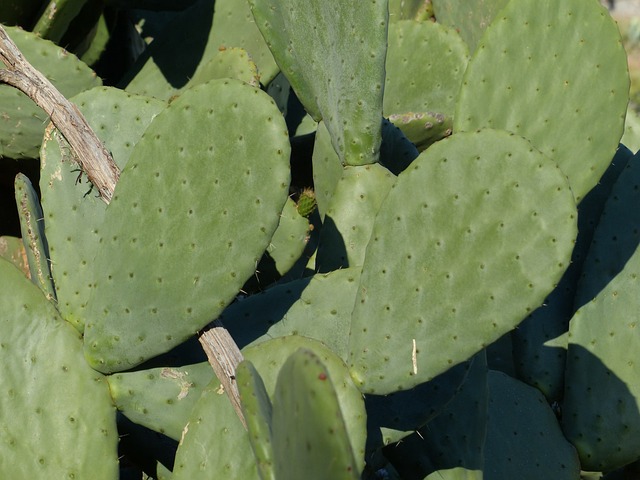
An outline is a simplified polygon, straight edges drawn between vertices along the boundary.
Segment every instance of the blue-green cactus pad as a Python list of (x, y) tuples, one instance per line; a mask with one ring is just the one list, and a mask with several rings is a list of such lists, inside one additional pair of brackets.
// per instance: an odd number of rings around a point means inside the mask
[(388, 21), (387, 0), (371, 0), (367, 2), (328, 2), (321, 0), (250, 0), (254, 17), (274, 56), (306, 110), (317, 120), (323, 119), (331, 136), (333, 146), (343, 163), (353, 165), (369, 164), (377, 161), (381, 139), (382, 102)]
[[(49, 244), (53, 276), (58, 297), (58, 308), (62, 316), (80, 331), (84, 330), (84, 313), (88, 300), (93, 260), (101, 234), (106, 205), (97, 195), (85, 175), (81, 175), (77, 159), (68, 144), (57, 130), (49, 131), (45, 135), (40, 155), (41, 161), (40, 186), (47, 239)], [(167, 106), (164, 102), (151, 98), (129, 94), (113, 87), (97, 87), (78, 94), (72, 99), (111, 154), (120, 169), (124, 168), (135, 146), (153, 118)]]
[(597, 0), (570, 0), (542, 3), (537, 0), (512, 1), (499, 13), (485, 33), (465, 73), (454, 120), (454, 131), (471, 131), (480, 128), (504, 129), (527, 138), (537, 148), (555, 160), (568, 177), (578, 203), (596, 184), (614, 155), (622, 134), (628, 100), (629, 80), (626, 55), (617, 26), (603, 6)]
[(59, 316), (53, 305), (47, 301), (41, 291), (10, 263), (0, 258), (0, 363), (3, 369), (0, 403), (0, 477), (8, 479), (118, 479), (117, 447), (118, 439), (114, 409), (105, 379), (86, 364), (82, 351), (82, 342), (79, 334)]
[(100, 246), (93, 264), (92, 290), (86, 314), (85, 350), (91, 365), (102, 371), (118, 371), (130, 368), (181, 343), (216, 317), (233, 299), (247, 279), (252, 275), (278, 224), (279, 216), (288, 195), (290, 147), (285, 123), (275, 104), (267, 94), (236, 80), (215, 80), (186, 91), (155, 118), (137, 145), (120, 178), (100, 232)]
[(470, 357), (512, 329), (540, 304), (555, 285), (568, 265), (576, 234), (577, 211), (566, 178), (556, 165), (520, 137), (500, 131), (485, 130), (472, 133), (456, 134), (424, 151), (398, 178), (379, 211), (366, 252), (358, 295), (353, 314), (350, 339), (350, 366), (357, 383), (365, 393), (383, 394), (423, 383)]

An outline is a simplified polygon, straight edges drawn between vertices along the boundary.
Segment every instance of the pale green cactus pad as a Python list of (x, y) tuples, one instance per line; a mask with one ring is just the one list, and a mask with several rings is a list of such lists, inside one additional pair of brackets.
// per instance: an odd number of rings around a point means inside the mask
[(614, 154), (622, 134), (628, 100), (629, 80), (626, 55), (617, 26), (605, 8), (596, 0), (566, 0), (543, 4), (536, 0), (511, 1), (499, 14), (487, 30), (470, 62), (464, 77), (454, 120), (454, 131), (471, 131), (481, 128), (503, 129), (524, 136), (537, 148), (556, 161), (569, 178), (571, 187), (578, 202), (596, 185)]
[[(186, 91), (155, 118), (137, 145), (119, 180), (100, 232), (100, 244), (93, 266), (92, 290), (86, 311), (85, 332), (86, 353), (91, 365), (105, 372), (122, 371), (170, 349), (193, 335), (226, 307), (253, 273), (278, 224), (280, 213), (288, 196), (290, 147), (285, 123), (271, 98), (261, 91), (236, 80), (214, 80)], [(201, 125), (207, 125), (209, 134), (203, 134)]]
[(523, 138), (500, 131), (485, 130), (473, 133), (456, 134), (424, 151), (398, 179), (380, 208), (366, 252), (358, 295), (353, 314), (350, 339), (350, 364), (353, 377), (364, 392), (382, 394), (413, 387), (466, 360), (513, 328), (538, 306), (555, 286), (569, 264), (576, 233), (577, 212), (574, 200), (564, 175), (553, 162), (537, 151)]
[(0, 361), (3, 367), (0, 407), (0, 477), (10, 479), (63, 478), (113, 480), (118, 478), (117, 444), (118, 440), (114, 410), (105, 378), (90, 368), (83, 359), (81, 335), (60, 317), (52, 304), (46, 300), (42, 292), (17, 269), (7, 261), (0, 259)]

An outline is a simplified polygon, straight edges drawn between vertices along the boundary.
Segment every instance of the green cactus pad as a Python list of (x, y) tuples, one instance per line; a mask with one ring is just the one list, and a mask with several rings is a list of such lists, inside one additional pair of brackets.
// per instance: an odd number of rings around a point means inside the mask
[(264, 292), (235, 303), (225, 310), (220, 317), (238, 345), (257, 345), (272, 338), (282, 337), (290, 335), (300, 335), (321, 341), (344, 360), (347, 356), (347, 346), (351, 315), (359, 281), (359, 268), (348, 268), (325, 274), (317, 274), (310, 278), (305, 278), (275, 286)]
[(389, 15), (391, 23), (403, 20), (416, 20), (423, 21), (433, 17), (433, 11), (432, 0), (389, 0)]
[(410, 112), (438, 112), (444, 116), (453, 116), (456, 100), (469, 57), (468, 49), (465, 43), (455, 31), (436, 23), (405, 20), (393, 23), (389, 27), (389, 42), (386, 60), (386, 70), (383, 109), (386, 118), (392, 114), (404, 114)]
[[(215, 80), (186, 91), (155, 118), (137, 145), (121, 176), (106, 214), (92, 271), (94, 275), (85, 326), (85, 350), (91, 366), (106, 372), (126, 370), (181, 343), (214, 318), (231, 302), (246, 280), (252, 275), (278, 224), (279, 216), (288, 195), (290, 150), (285, 123), (271, 98), (261, 91), (236, 80)], [(203, 133), (202, 125), (206, 125), (211, 135)]]
[(563, 436), (554, 413), (540, 392), (500, 372), (489, 371), (488, 377), (489, 389), (489, 420), (484, 451), (484, 480), (501, 480), (509, 478), (532, 480), (546, 479), (573, 480), (579, 478), (581, 466), (574, 448)]
[[(58, 308), (63, 317), (80, 331), (84, 330), (84, 311), (88, 301), (94, 258), (102, 232), (106, 204), (97, 197), (85, 175), (81, 174), (76, 158), (68, 144), (56, 129), (46, 133), (40, 155), (41, 163), (40, 186), (47, 238), (49, 243), (53, 277), (55, 282), (58, 298)], [(119, 168), (124, 168), (135, 146), (153, 118), (167, 105), (159, 100), (129, 94), (111, 87), (98, 87), (79, 94), (72, 99), (111, 154)]]
[[(68, 98), (84, 90), (101, 85), (101, 81), (89, 67), (72, 55), (53, 43), (16, 27), (5, 27), (6, 32), (16, 44), (27, 60), (53, 83), (60, 92)], [(48, 117), (34, 102), (21, 92), (11, 86), (3, 84), (0, 87), (0, 156), (17, 159), (26, 158), (37, 158)]]
[(456, 134), (424, 151), (398, 179), (379, 211), (366, 252), (358, 296), (354, 308), (350, 339), (350, 365), (353, 377), (364, 393), (384, 394), (400, 389), (407, 389), (426, 381), (470, 357), (512, 329), (540, 304), (557, 283), (568, 265), (576, 234), (577, 209), (565, 177), (556, 165), (520, 137), (499, 131), (485, 130), (473, 133)]
[(203, 390), (212, 380), (214, 376), (213, 368), (207, 363), (201, 363), (178, 368), (166, 367), (115, 374), (107, 377), (110, 391), (116, 406), (124, 415), (132, 421), (176, 440), (180, 440), (184, 428), (188, 421), (189, 417)]
[(319, 357), (309, 350), (300, 349), (289, 357), (280, 370), (273, 398), (272, 431), (274, 470), (277, 478), (306, 478), (312, 480), (323, 480), (333, 478), (358, 480), (360, 471), (348, 433), (345, 416), (347, 412), (342, 411), (334, 383), (343, 383), (343, 377), (334, 379)]
[(260, 81), (258, 71), (256, 65), (245, 50), (241, 48), (228, 48), (220, 47), (220, 49), (208, 62), (200, 67), (189, 81), (185, 88), (190, 88), (201, 83), (214, 79), (227, 78), (235, 78), (255, 87), (259, 87)]
[(241, 398), (241, 404), (251, 444), (256, 460), (261, 480), (274, 480), (275, 476), (273, 463), (272, 434), (272, 405), (261, 377), (251, 362), (245, 360), (239, 364), (236, 370), (236, 376)]
[(637, 312), (640, 307), (640, 298), (638, 294), (638, 279), (640, 275), (640, 249), (636, 249), (622, 271), (591, 301), (576, 312), (570, 323), (562, 422), (565, 435), (578, 451), (583, 469), (594, 471), (611, 471), (640, 458), (640, 383), (640, 366), (636, 359), (640, 343), (640, 332), (637, 326)]
[(341, 178), (335, 187), (329, 206), (324, 218), (316, 258), (316, 271), (321, 272), (328, 272), (344, 268), (362, 266), (366, 246), (371, 234), (376, 213), (397, 178), (385, 168), (378, 164), (361, 166), (345, 167)]
[(118, 479), (117, 443), (118, 437), (115, 420), (115, 412), (104, 377), (88, 367), (83, 356), (81, 338), (75, 330), (60, 318), (54, 306), (46, 300), (41, 291), (10, 263), (0, 258), (0, 362), (3, 368), (0, 402), (0, 477), (10, 479), (71, 478)]
[(578, 203), (598, 182), (614, 154), (622, 134), (628, 99), (629, 81), (626, 56), (617, 26), (603, 6), (596, 0), (566, 0), (542, 5), (538, 0), (521, 0), (509, 3), (487, 30), (465, 73), (454, 120), (454, 131), (470, 131), (486, 127), (506, 130), (526, 137), (535, 147), (555, 160), (568, 177)]
[(382, 101), (388, 20), (387, 1), (373, 0), (364, 3), (297, 0), (249, 0), (257, 24), (264, 36), (275, 58), (302, 103), (315, 120), (323, 119), (331, 136), (333, 147), (344, 164), (359, 165), (374, 163), (378, 160), (381, 137)]
[(406, 169), (410, 164), (419, 154), (418, 150), (398, 127), (388, 120), (384, 118), (382, 129), (383, 140), (381, 146), (380, 163), (396, 176)]
[(42, 291), (47, 299), (55, 303), (56, 294), (51, 275), (49, 255), (42, 210), (35, 190), (29, 179), (19, 172), (15, 179), (14, 185), (22, 236), (30, 272), (30, 278)]
[(509, 0), (431, 0), (435, 16), (437, 21), (456, 30), (465, 41), (469, 47), (470, 51), (474, 51), (487, 26), (490, 25), (493, 19), (502, 8), (507, 4)]

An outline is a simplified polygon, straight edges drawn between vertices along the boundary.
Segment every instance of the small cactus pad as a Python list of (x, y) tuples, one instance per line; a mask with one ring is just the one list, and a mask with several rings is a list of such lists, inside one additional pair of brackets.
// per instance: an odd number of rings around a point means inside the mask
[(394, 114), (403, 114), (409, 112), (437, 112), (449, 116), (453, 116), (456, 100), (469, 57), (467, 46), (456, 32), (437, 23), (407, 20), (393, 23), (389, 27), (389, 43), (386, 61), (386, 72), (383, 107), (385, 117)]
[(350, 364), (353, 377), (364, 393), (386, 394), (399, 389), (407, 389), (430, 379), (467, 359), (512, 329), (540, 304), (557, 283), (568, 265), (576, 234), (577, 213), (574, 200), (564, 175), (552, 161), (534, 149), (523, 138), (501, 131), (486, 130), (472, 133), (456, 134), (426, 150), (398, 178), (378, 213), (366, 253), (352, 321), (350, 340)]
[[(137, 145), (119, 180), (100, 232), (100, 246), (93, 264), (92, 290), (86, 311), (85, 350), (91, 365), (105, 372), (122, 371), (164, 352), (181, 343), (214, 318), (231, 302), (246, 280), (252, 275), (278, 224), (279, 216), (288, 195), (290, 146), (284, 120), (271, 98), (264, 93), (237, 80), (212, 80), (188, 90), (173, 102), (154, 119)], [(202, 126), (207, 124), (210, 134), (203, 134)]]
[[(81, 171), (74, 153), (66, 141), (58, 131), (49, 127), (46, 132), (40, 154), (41, 162), (40, 186), (46, 233), (52, 262), (52, 272), (58, 297), (58, 308), (62, 316), (80, 331), (84, 330), (84, 310), (88, 301), (93, 261), (100, 237), (107, 205), (97, 196), (86, 176)], [(112, 87), (97, 87), (78, 94), (72, 99), (111, 154), (120, 169), (124, 168), (134, 147), (154, 117), (166, 107), (165, 103), (155, 99), (129, 94)]]
[[(344, 418), (347, 412), (343, 412), (334, 386), (334, 381), (328, 370), (319, 357), (309, 350), (300, 349), (290, 356), (280, 370), (273, 399), (272, 434), (275, 478), (322, 480), (337, 478), (355, 480), (360, 478), (358, 465), (356, 461)], [(342, 382), (342, 378), (336, 378), (335, 382)]]
[(321, 0), (249, 0), (254, 16), (274, 56), (306, 110), (317, 120), (323, 119), (331, 136), (333, 147), (344, 164), (357, 165), (377, 162), (381, 139), (382, 99), (384, 87), (384, 70), (388, 21), (387, 0), (371, 0), (367, 2), (328, 2)]
[(640, 332), (637, 313), (640, 308), (640, 298), (638, 294), (640, 274), (640, 249), (636, 249), (622, 271), (591, 301), (578, 310), (570, 322), (562, 422), (565, 435), (578, 451), (583, 469), (594, 471), (611, 471), (640, 458), (640, 381), (640, 364), (637, 359), (640, 346)]
[(275, 480), (275, 475), (273, 463), (272, 434), (272, 405), (261, 377), (251, 362), (245, 360), (239, 364), (236, 370), (237, 385), (240, 392), (242, 409), (244, 415), (251, 444), (260, 474), (261, 480)]
[(0, 476), (7, 479), (87, 479), (114, 480), (118, 478), (117, 446), (118, 438), (115, 413), (105, 378), (87, 366), (84, 360), (80, 335), (58, 315), (53, 304), (47, 301), (40, 290), (9, 262), (0, 258), (0, 363), (3, 367), (0, 401)]
[(489, 419), (484, 450), (484, 480), (500, 480), (512, 478), (527, 480), (554, 479), (561, 480), (572, 480), (580, 478), (580, 465), (574, 448), (563, 436), (553, 411), (542, 394), (538, 390), (500, 372), (489, 371), (488, 377), (489, 391)]
[(214, 373), (209, 363), (200, 363), (178, 368), (166, 367), (114, 374), (107, 377), (111, 394), (117, 408), (130, 420), (176, 440), (180, 440), (182, 432), (196, 403), (205, 387), (214, 378)]
[(237, 47), (231, 48), (222, 48), (208, 61), (208, 62), (200, 67), (189, 81), (186, 88), (190, 88), (201, 83), (214, 79), (227, 78), (235, 78), (255, 87), (260, 87), (260, 82), (257, 67), (246, 51), (246, 50)]
[(42, 290), (48, 300), (55, 302), (56, 294), (51, 275), (49, 255), (42, 210), (35, 190), (29, 179), (21, 173), (16, 176), (14, 184), (22, 237), (29, 266), (31, 280)]
[(341, 178), (343, 169), (339, 158), (332, 146), (330, 136), (324, 121), (318, 123), (312, 158), (313, 168), (313, 177), (318, 211), (322, 219), (329, 207), (331, 198), (338, 182)]
[[(91, 69), (76, 57), (50, 41), (42, 39), (33, 33), (22, 30), (17, 27), (5, 27), (6, 32), (16, 44), (27, 60), (56, 86), (59, 91), (68, 98), (84, 90), (101, 85), (101, 81)], [(0, 87), (0, 156), (17, 159), (26, 158), (37, 158), (48, 116), (30, 98), (11, 86), (3, 84)]]
[(499, 13), (485, 33), (465, 73), (454, 120), (454, 131), (471, 131), (481, 128), (503, 129), (525, 137), (538, 149), (555, 160), (568, 177), (577, 203), (596, 185), (614, 154), (622, 134), (628, 100), (629, 80), (626, 55), (617, 26), (603, 6), (596, 0), (566, 0), (542, 4), (537, 0), (512, 1)]

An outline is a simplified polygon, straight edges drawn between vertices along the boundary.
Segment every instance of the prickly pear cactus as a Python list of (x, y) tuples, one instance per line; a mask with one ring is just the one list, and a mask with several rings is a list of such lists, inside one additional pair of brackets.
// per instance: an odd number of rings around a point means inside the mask
[[(106, 211), (93, 268), (92, 288), (85, 320), (85, 350), (91, 366), (105, 372), (128, 369), (183, 342), (223, 310), (253, 273), (257, 262), (273, 235), (288, 193), (289, 177), (289, 145), (285, 124), (273, 101), (259, 90), (235, 80), (214, 80), (185, 92), (155, 118), (135, 148), (121, 176), (112, 201)], [(200, 125), (207, 125), (214, 136), (201, 133)], [(182, 135), (174, 135), (179, 126)]]
[[(368, 245), (352, 320), (350, 340), (350, 364), (353, 377), (364, 392), (382, 394), (413, 387), (464, 361), (513, 328), (541, 303), (557, 282), (568, 265), (576, 234), (577, 211), (564, 175), (553, 162), (535, 150), (522, 138), (501, 131), (485, 130), (480, 132), (455, 135), (423, 152), (399, 178), (379, 210)], [(370, 322), (371, 318), (379, 319), (374, 327)]]

